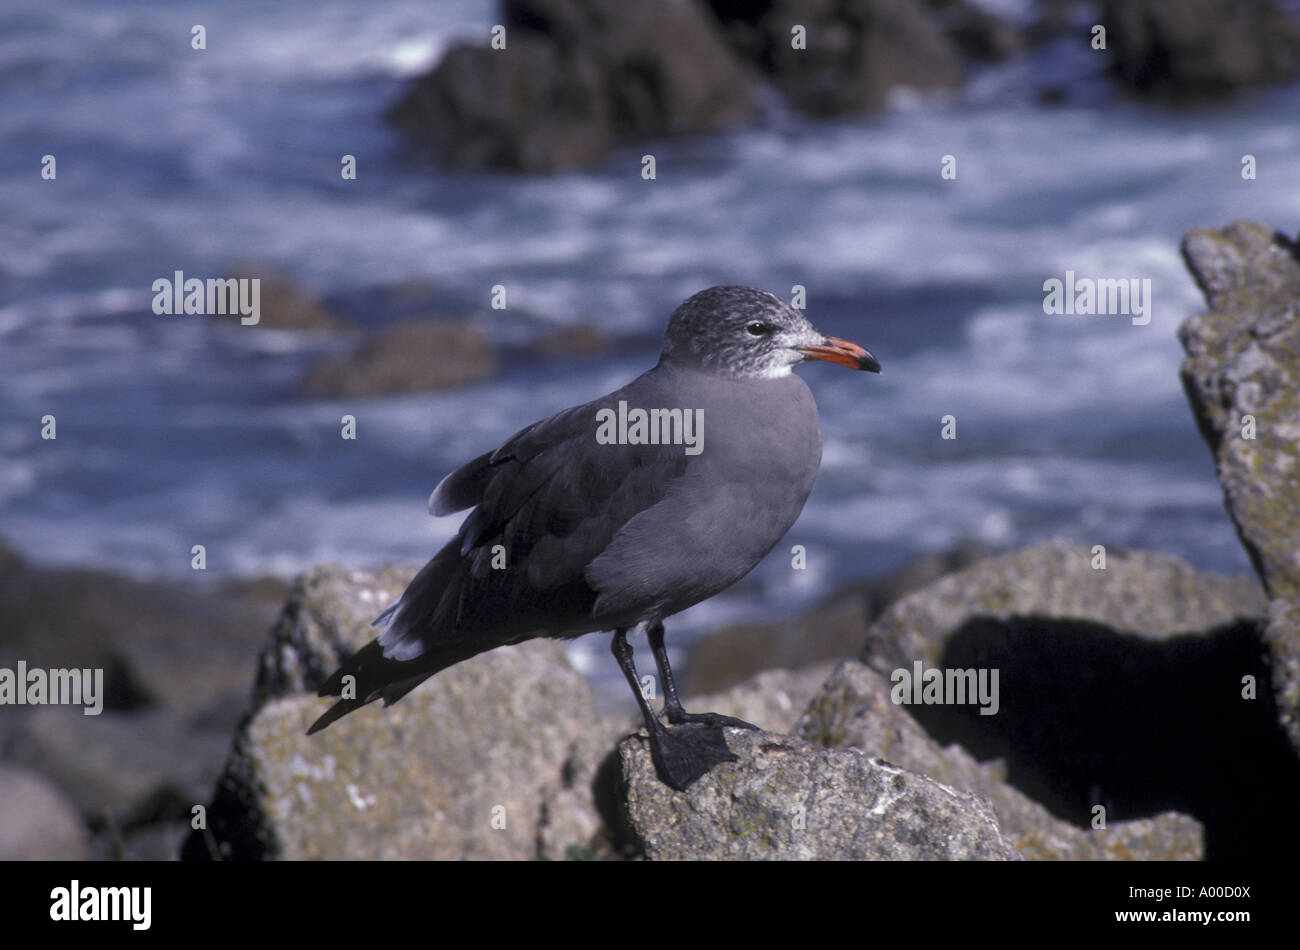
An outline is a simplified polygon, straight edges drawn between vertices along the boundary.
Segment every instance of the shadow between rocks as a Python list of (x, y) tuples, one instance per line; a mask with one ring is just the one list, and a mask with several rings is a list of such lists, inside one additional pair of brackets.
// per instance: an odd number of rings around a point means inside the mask
[[(1218, 628), (1208, 633), (1154, 641), (1089, 622), (1027, 616), (1004, 620), (982, 616), (968, 620), (950, 636), (939, 663), (943, 669), (999, 669), (999, 712), (982, 717), (977, 705), (911, 705), (908, 711), (941, 743), (959, 742), (980, 759), (1004, 758), (1009, 781), (1063, 819), (1087, 829), (1094, 805), (1105, 805), (1108, 824), (1174, 810), (1195, 816), (1206, 828), (1206, 859), (1254, 859), (1292, 855), (1300, 844), (1300, 826), (1294, 806), (1300, 799), (1300, 766), (1278, 724), (1261, 628), (1251, 621)], [(1256, 699), (1243, 699), (1243, 680), (1254, 676)]]

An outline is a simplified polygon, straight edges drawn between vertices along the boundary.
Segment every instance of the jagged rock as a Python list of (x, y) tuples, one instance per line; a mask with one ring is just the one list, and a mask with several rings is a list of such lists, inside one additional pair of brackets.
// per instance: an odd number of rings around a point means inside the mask
[(741, 68), (717, 36), (714, 27), (693, 3), (653, 0), (627, 4), (619, 0), (505, 0), (506, 49), (466, 46), (453, 48), (432, 72), (421, 78), (390, 111), (387, 118), (442, 161), (455, 166), (528, 171), (550, 170), (589, 163), (616, 145), (660, 137), (728, 129), (750, 120), (755, 110), (754, 80)]
[(940, 29), (967, 58), (979, 62), (997, 62), (1021, 51), (1026, 45), (1026, 40), (1016, 26), (976, 4), (962, 0), (927, 0), (927, 6), (935, 16)]
[(340, 359), (329, 360), (310, 369), (303, 378), (301, 388), (306, 395), (317, 397), (358, 397), (454, 387), (481, 381), (494, 374), (496, 361), (491, 343), (479, 327), (463, 322), (418, 321), (399, 325), (379, 333), (361, 344), (355, 352)]
[(1273, 0), (1252, 0), (1246, 4), (1236, 0), (1104, 0), (1099, 21), (1107, 27), (1107, 43), (1117, 78), (1137, 92), (1169, 99), (1190, 100), (1221, 96), (1249, 86), (1285, 81), (1300, 72), (1300, 19)]
[(719, 765), (684, 792), (674, 792), (656, 776), (645, 735), (630, 736), (619, 745), (629, 825), (646, 858), (659, 860), (739, 859), (890, 860), (1016, 860), (1020, 855), (1002, 835), (988, 802), (856, 750), (827, 750), (793, 737), (729, 728), (726, 741), (740, 761)]
[[(891, 683), (861, 663), (850, 661), (840, 665), (816, 695), (796, 727), (798, 736), (827, 748), (857, 748), (948, 785), (989, 799), (1003, 833), (1025, 858), (1043, 860), (1197, 860), (1205, 856), (1201, 824), (1190, 817), (1170, 812), (1147, 819), (1111, 822), (1104, 829), (1086, 830), (1054, 816), (1043, 806), (1006, 782), (1006, 765), (999, 760), (980, 763), (957, 743), (942, 747), (930, 738), (904, 707), (890, 701)], [(1092, 816), (1080, 812), (1079, 821)]]
[[(760, 5), (737, 0), (706, 0), (708, 7), (724, 26), (729, 44), (742, 57), (759, 67), (797, 110), (823, 117), (882, 109), (892, 88), (904, 86), (926, 91), (954, 87), (963, 81), (964, 73), (956, 46), (922, 7), (908, 0), (778, 0)], [(799, 25), (806, 31), (806, 49), (794, 48), (792, 30)]]
[(299, 579), (260, 659), (254, 708), (241, 728), (210, 807), (208, 832), (192, 834), (183, 849), (186, 858), (354, 858), (489, 859), (562, 858), (571, 852), (600, 853), (604, 847), (604, 825), (593, 789), (602, 754), (611, 748), (622, 726), (596, 717), (589, 687), (556, 641), (533, 641), (488, 652), (446, 670), (386, 710), (375, 704), (308, 738), (305, 730), (329, 704), (311, 694), (340, 661), (375, 635), (370, 623), (402, 590), (412, 570), (350, 571), (328, 564)]
[[(1261, 624), (1262, 594), (1252, 578), (1209, 575), (1166, 555), (1110, 549), (1104, 570), (1094, 570), (1091, 548), (1054, 542), (976, 564), (892, 605), (871, 628), (862, 660), (885, 678), (916, 668), (998, 671), (999, 705), (996, 715), (980, 715), (975, 704), (913, 705), (908, 709), (929, 734), (943, 744), (959, 742), (979, 760), (1004, 758), (1011, 782), (1056, 815), (1078, 823), (1098, 804), (1105, 805), (1109, 822), (1173, 810), (1192, 815), (1205, 825), (1208, 857), (1243, 856), (1254, 840), (1267, 839), (1278, 852), (1300, 841), (1300, 826), (1286, 802), (1300, 794), (1300, 765), (1276, 724)], [(1260, 779), (1242, 783), (1231, 770), (1206, 769), (1203, 759), (1207, 748), (1228, 749), (1255, 764)], [(1244, 695), (1245, 682), (1260, 683), (1258, 700)]]
[(1187, 264), (1209, 304), (1211, 312), (1188, 319), (1178, 332), (1188, 355), (1182, 366), (1183, 383), (1201, 432), (1214, 455), (1227, 506), (1242, 542), (1272, 600), (1265, 637), (1271, 657), (1273, 688), (1281, 720), (1296, 749), (1300, 751), (1300, 248), (1280, 234), (1252, 222), (1236, 222), (1220, 231), (1197, 229), (1185, 235), (1182, 250)]
[(37, 774), (7, 763), (0, 762), (0, 843), (0, 861), (39, 860), (85, 860), (89, 855), (87, 833), (76, 810), (65, 798), (58, 788)]
[(772, 621), (750, 621), (730, 625), (701, 638), (689, 649), (682, 683), (687, 693), (724, 691), (766, 669), (801, 669), (812, 664), (855, 657), (860, 653), (869, 625), (890, 603), (938, 578), (969, 565), (991, 553), (991, 549), (977, 543), (964, 543), (946, 552), (919, 556), (897, 571), (853, 583), (829, 595), (819, 605), (796, 616)]
[(350, 570), (335, 564), (323, 564), (298, 576), (258, 658), (254, 698), (255, 707), (272, 698), (315, 692), (339, 664), (377, 635), (372, 623), (403, 591), (420, 566), (386, 566), (374, 571)]

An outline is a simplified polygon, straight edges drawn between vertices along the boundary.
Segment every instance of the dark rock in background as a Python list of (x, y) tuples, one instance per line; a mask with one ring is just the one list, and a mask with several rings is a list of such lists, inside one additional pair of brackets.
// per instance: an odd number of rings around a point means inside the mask
[[(959, 86), (965, 78), (957, 46), (922, 6), (907, 0), (774, 0), (759, 5), (741, 0), (706, 0), (709, 9), (723, 26), (729, 45), (740, 57), (758, 66), (795, 109), (810, 115), (828, 116), (875, 111), (883, 108), (890, 90), (901, 85), (925, 91)], [(792, 47), (792, 29), (797, 25), (806, 29), (806, 50)]]
[(351, 354), (319, 364), (308, 371), (300, 384), (304, 394), (314, 397), (361, 397), (439, 389), (471, 384), (489, 378), (496, 370), (495, 352), (485, 333), (475, 325), (465, 322), (423, 321), (403, 324), (373, 335)]
[(1104, 0), (1098, 22), (1107, 26), (1107, 47), (1117, 79), (1138, 94), (1183, 102), (1217, 98), (1248, 87), (1285, 81), (1300, 73), (1300, 19), (1274, 0)]
[[(1271, 599), (1264, 636), (1271, 662), (1272, 684), (1280, 718), (1294, 747), (1300, 752), (1300, 248), (1282, 235), (1256, 223), (1238, 222), (1218, 231), (1197, 228), (1184, 237), (1183, 257), (1212, 309), (1183, 323), (1178, 334), (1188, 354), (1182, 366), (1182, 380), (1201, 431), (1214, 456), (1227, 507), (1245, 547)], [(1248, 416), (1253, 420), (1255, 438), (1248, 438)]]
[[(0, 667), (13, 669), (21, 659), (31, 668), (104, 668), (104, 711), (88, 717), (80, 707), (50, 706), (5, 707), (0, 715), (0, 762), (30, 771), (53, 783), (78, 815), (82, 838), (91, 837), (91, 856), (159, 856), (156, 846), (141, 850), (143, 841), (164, 826), (189, 820), (192, 806), (207, 799), (254, 678), (248, 659), (255, 654), (276, 611), (264, 604), (175, 584), (136, 581), (98, 570), (33, 568), (8, 549), (0, 548)], [(24, 816), (35, 826), (26, 841), (45, 841), (52, 850), (29, 857), (71, 857), (60, 810), (45, 808)]]
[(523, 171), (545, 171), (588, 163), (615, 146), (654, 138), (726, 130), (749, 121), (755, 113), (755, 82), (720, 42), (714, 27), (694, 4), (662, 0), (508, 0), (503, 4), (506, 50), (464, 45), (454, 48), (391, 109), (387, 118), (447, 165)]
[[(227, 278), (259, 278), (259, 322), (253, 326), (292, 331), (336, 331), (348, 328), (349, 323), (291, 278), (271, 266), (254, 263), (237, 263), (230, 268)], [(239, 314), (224, 317), (238, 323)]]

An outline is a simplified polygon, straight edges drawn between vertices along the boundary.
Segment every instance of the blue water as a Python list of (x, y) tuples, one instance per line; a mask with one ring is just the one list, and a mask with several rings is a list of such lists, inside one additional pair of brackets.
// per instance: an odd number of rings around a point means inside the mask
[[(1279, 89), (1212, 110), (1172, 113), (1115, 101), (1087, 52), (1058, 47), (978, 74), (963, 93), (932, 98), (901, 94), (884, 116), (815, 125), (776, 111), (755, 131), (627, 149), (589, 170), (534, 178), (448, 172), (407, 161), (381, 111), (452, 42), (484, 36), (496, 13), (484, 1), (224, 3), (9, 0), (0, 25), (0, 537), (32, 560), (172, 578), (190, 577), (190, 546), (206, 545), (209, 578), (292, 572), (328, 558), (359, 565), (422, 560), (455, 531), (458, 518), (429, 519), (424, 500), (443, 473), (540, 416), (615, 388), (654, 362), (665, 316), (686, 295), (714, 283), (749, 283), (785, 295), (805, 284), (809, 317), (824, 330), (868, 345), (886, 367), (878, 378), (818, 365), (802, 369), (821, 406), (825, 449), (821, 477), (787, 543), (730, 594), (693, 610), (681, 626), (695, 630), (724, 616), (794, 608), (842, 582), (972, 538), (1006, 549), (1053, 537), (1168, 551), (1207, 569), (1249, 571), (1179, 383), (1176, 327), (1203, 304), (1177, 253), (1183, 230), (1253, 217), (1293, 233), (1300, 224), (1300, 88)], [(151, 282), (176, 270), (209, 277), (245, 259), (273, 264), (362, 322), (384, 317), (366, 308), (370, 289), (417, 279), (510, 346), (564, 324), (591, 322), (625, 343), (610, 359), (509, 360), (494, 381), (460, 390), (371, 400), (309, 401), (294, 392), (303, 369), (341, 345), (335, 340), (151, 313)], [(1044, 315), (1042, 282), (1071, 268), (1079, 275), (1152, 279), (1153, 320)], [(1028, 77), (1048, 72), (1072, 83), (1068, 106), (1038, 106)], [(788, 545), (808, 546), (808, 571), (790, 570)], [(489, 310), (489, 288), (508, 285), (510, 310)], [(338, 438), (342, 413), (358, 416), (359, 439)], [(340, 180), (339, 157), (357, 155), (359, 180)], [(639, 157), (656, 153), (659, 179), (641, 181)], [(208, 50), (190, 50), (190, 25), (206, 25)], [(58, 440), (39, 438), (41, 415), (57, 416)], [(940, 180), (942, 155), (957, 156), (958, 180)], [(940, 417), (957, 416), (958, 439), (940, 440)], [(56, 155), (58, 181), (41, 181), (39, 161)], [(1255, 154), (1260, 178), (1242, 181), (1240, 159)]]

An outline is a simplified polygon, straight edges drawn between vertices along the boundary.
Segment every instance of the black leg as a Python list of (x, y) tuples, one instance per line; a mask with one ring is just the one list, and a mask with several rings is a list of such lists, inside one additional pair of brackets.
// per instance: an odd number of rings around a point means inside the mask
[(649, 737), (652, 758), (659, 776), (665, 783), (676, 790), (684, 790), (717, 764), (739, 759), (728, 749), (720, 726), (689, 722), (669, 729), (660, 723), (642, 692), (635, 668), (633, 647), (627, 642), (627, 629), (619, 629), (614, 634), (611, 649), (633, 692), (641, 711)]
[(670, 725), (694, 723), (720, 727), (724, 726), (756, 730), (757, 726), (736, 718), (714, 713), (689, 714), (684, 711), (677, 692), (664, 643), (664, 628), (661, 622), (655, 622), (648, 627), (647, 635), (663, 685), (665, 699), (664, 712)]

